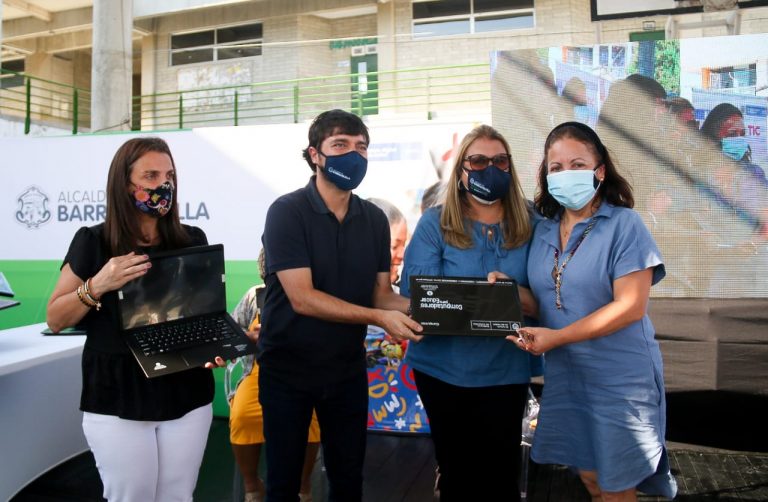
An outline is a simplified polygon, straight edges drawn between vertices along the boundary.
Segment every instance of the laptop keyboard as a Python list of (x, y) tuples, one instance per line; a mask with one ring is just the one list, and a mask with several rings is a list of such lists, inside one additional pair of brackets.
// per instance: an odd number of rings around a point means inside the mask
[(202, 318), (186, 320), (178, 323), (152, 325), (144, 327), (140, 333), (136, 333), (135, 337), (140, 348), (146, 356), (171, 352), (190, 347), (212, 342), (230, 339), (237, 336), (226, 320), (219, 318)]

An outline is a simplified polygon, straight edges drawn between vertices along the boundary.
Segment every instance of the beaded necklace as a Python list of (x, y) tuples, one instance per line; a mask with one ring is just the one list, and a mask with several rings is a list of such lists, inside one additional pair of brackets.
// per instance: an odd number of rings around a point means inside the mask
[(552, 271), (552, 277), (555, 283), (556, 301), (555, 300), (557, 310), (562, 309), (561, 293), (562, 277), (565, 268), (567, 264), (575, 254), (578, 248), (594, 226), (597, 220), (593, 219), (587, 226), (575, 245), (565, 258), (561, 266), (559, 264), (559, 250), (555, 247), (554, 256), (554, 265)]

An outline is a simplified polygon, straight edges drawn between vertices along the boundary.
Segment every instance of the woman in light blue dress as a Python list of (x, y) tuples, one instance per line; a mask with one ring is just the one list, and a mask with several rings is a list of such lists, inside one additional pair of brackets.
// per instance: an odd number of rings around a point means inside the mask
[(652, 237), (634, 209), (630, 185), (619, 175), (604, 145), (593, 130), (582, 123), (568, 122), (554, 128), (545, 142), (545, 157), (539, 172), (539, 189), (535, 201), (536, 208), (546, 219), (537, 224), (529, 252), (528, 273), (531, 288), (539, 306), (540, 327), (528, 327), (509, 339), (532, 354), (545, 354), (545, 383), (531, 457), (538, 463), (567, 465), (575, 468), (595, 501), (635, 501), (637, 490), (673, 498), (677, 487), (670, 472), (665, 445), (665, 401), (661, 355), (647, 311), (650, 288), (665, 276), (662, 258)]

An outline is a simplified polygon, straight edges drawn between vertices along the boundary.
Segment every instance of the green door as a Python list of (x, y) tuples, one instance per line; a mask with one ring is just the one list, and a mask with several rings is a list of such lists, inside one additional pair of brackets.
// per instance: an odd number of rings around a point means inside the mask
[(353, 112), (360, 116), (378, 114), (378, 85), (377, 64), (377, 54), (370, 54), (368, 55), (351, 57), (351, 86), (352, 95), (351, 108)]

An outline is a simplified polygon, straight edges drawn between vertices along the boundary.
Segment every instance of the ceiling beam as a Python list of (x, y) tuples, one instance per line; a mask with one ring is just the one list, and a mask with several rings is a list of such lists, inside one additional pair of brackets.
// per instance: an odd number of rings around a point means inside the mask
[[(5, 50), (12, 50), (22, 54), (42, 53), (55, 54), (57, 53), (88, 49), (92, 47), (93, 39), (92, 31), (87, 29), (82, 31), (62, 33), (38, 39), (27, 39), (17, 40), (11, 43), (3, 44)], [(133, 29), (132, 34), (132, 41), (139, 41), (145, 35)]]
[(29, 2), (22, 0), (2, 0), (6, 6), (19, 10), (48, 23), (51, 21), (51, 12)]
[[(30, 38), (34, 38), (73, 31), (78, 31), (84, 29), (90, 29), (92, 21), (92, 7), (86, 7), (53, 13), (52, 18), (50, 22), (44, 22), (40, 19), (28, 17), (9, 20), (3, 22), (3, 42)], [(2, 0), (5, 5), (8, 5), (8, 0)]]

